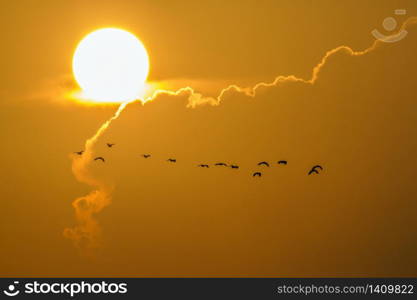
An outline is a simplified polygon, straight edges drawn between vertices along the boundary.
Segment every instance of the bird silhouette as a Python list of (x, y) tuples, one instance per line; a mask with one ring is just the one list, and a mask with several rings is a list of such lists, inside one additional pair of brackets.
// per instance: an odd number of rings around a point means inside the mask
[(262, 176), (262, 173), (260, 172), (255, 172), (255, 174), (254, 172), (252, 176), (255, 177), (257, 176), (260, 177)]
[(105, 159), (102, 157), (97, 157), (93, 160), (95, 161), (100, 160), (103, 162), (105, 162)]
[(149, 154), (143, 154), (141, 155), (145, 158), (148, 158), (152, 156)]
[(237, 165), (231, 165), (229, 166), (233, 169), (237, 169), (240, 167)]
[(264, 161), (261, 162), (260, 163), (259, 161), (258, 166), (264, 165), (268, 167), (270, 166), (268, 162)]
[(215, 166), (227, 166), (227, 164), (222, 162), (218, 162), (220, 163), (216, 163)]
[(114, 146), (116, 144), (112, 143), (107, 143), (106, 145), (110, 148)]
[(287, 161), (285, 160), (281, 160), (276, 163), (280, 164), (287, 165)]
[(319, 174), (319, 172), (315, 169), (314, 168), (312, 169), (308, 172), (308, 175), (310, 175), (314, 173), (317, 174)]
[(176, 161), (176, 159), (169, 158), (167, 161), (170, 162), (175, 163)]
[(75, 152), (74, 153), (78, 155), (82, 155), (84, 152), (84, 150)]
[(209, 168), (209, 165), (205, 164), (199, 164), (198, 167)]
[(320, 168), (318, 169), (323, 170), (323, 167), (319, 165), (316, 165), (311, 168), (314, 169)]

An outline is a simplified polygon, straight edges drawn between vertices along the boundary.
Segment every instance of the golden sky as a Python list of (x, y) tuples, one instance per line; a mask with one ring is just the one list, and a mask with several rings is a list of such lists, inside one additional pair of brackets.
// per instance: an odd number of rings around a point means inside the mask
[[(409, 24), (406, 38), (395, 43), (375, 43), (371, 31), (377, 29), (386, 34), (381, 21), (393, 15), (400, 24), (417, 14), (417, 3), (413, 1), (164, 1), (3, 1), (0, 5), (2, 35), (0, 89), (0, 159), (1, 173), (0, 276), (304, 276), (416, 276), (417, 226), (416, 218), (417, 124), (416, 80), (417, 76), (417, 24)], [(271, 86), (257, 88), (255, 98), (232, 89), (224, 93), (218, 105), (205, 104), (189, 107), (190, 89), (176, 95), (161, 94), (143, 105), (139, 102), (130, 103), (98, 138), (92, 151), (106, 158), (106, 163), (88, 163), (88, 176), (107, 186), (111, 203), (93, 216), (101, 231), (93, 258), (63, 235), (64, 230), (78, 226), (72, 202), (95, 189), (77, 180), (71, 170), (73, 156), (117, 110), (117, 105), (86, 105), (66, 99), (62, 93), (76, 85), (72, 76), (71, 63), (75, 47), (86, 34), (102, 27), (119, 27), (134, 33), (144, 43), (150, 58), (149, 81), (162, 83), (174, 89), (188, 86), (207, 97), (215, 97), (230, 84), (251, 88), (259, 82), (272, 82), (279, 75), (311, 80), (314, 67), (324, 61), (314, 83), (290, 80)], [(238, 164), (240, 169), (195, 167), (200, 163), (212, 164), (219, 161)], [(316, 164), (322, 164), (325, 170), (316, 176), (306, 176), (310, 167)], [(274, 164), (270, 169), (256, 167), (257, 162), (266, 160)], [(343, 45), (357, 52), (353, 55), (344, 48), (326, 55), (329, 51)], [(407, 9), (407, 16), (394, 16), (394, 9)], [(276, 160), (288, 159), (288, 166), (276, 166)], [(262, 178), (252, 178), (252, 173), (259, 170), (264, 173)], [(178, 159), (176, 165), (165, 162), (170, 156)], [(152, 153), (151, 159), (140, 158), (141, 153)], [(112, 149), (105, 146), (107, 142), (116, 143)]]

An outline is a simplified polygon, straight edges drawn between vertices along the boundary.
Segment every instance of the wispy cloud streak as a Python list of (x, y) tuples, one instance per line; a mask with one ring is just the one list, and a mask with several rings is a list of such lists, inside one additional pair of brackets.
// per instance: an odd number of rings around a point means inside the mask
[[(95, 249), (100, 246), (101, 229), (94, 216), (111, 203), (111, 195), (113, 190), (113, 186), (97, 178), (90, 172), (88, 167), (93, 157), (94, 147), (98, 140), (109, 127), (113, 121), (117, 119), (126, 107), (128, 103), (122, 103), (119, 107), (114, 115), (102, 125), (94, 135), (86, 141), (83, 155), (77, 157), (73, 156), (72, 161), (72, 171), (77, 180), (94, 188), (90, 193), (74, 200), (72, 204), (75, 210), (76, 217), (78, 222), (76, 226), (72, 228), (65, 228), (64, 233), (65, 237), (70, 238), (83, 254), (93, 255)], [(224, 98), (229, 93), (240, 93), (250, 97), (255, 97), (258, 91), (263, 88), (275, 87), (286, 82), (299, 82), (312, 85), (318, 80), (321, 71), (331, 57), (338, 53), (345, 53), (351, 56), (362, 56), (376, 49), (378, 45), (383, 44), (383, 41), (375, 40), (371, 46), (361, 51), (355, 51), (351, 48), (343, 45), (327, 51), (318, 64), (313, 68), (311, 78), (307, 79), (299, 78), (293, 75), (285, 76), (279, 76), (270, 82), (260, 82), (251, 87), (241, 87), (237, 85), (230, 85), (220, 91), (217, 97), (207, 97), (197, 92), (192, 87), (184, 87), (174, 91), (157, 89), (150, 97), (143, 99), (143, 102), (151, 101), (161, 95), (173, 95), (188, 94), (188, 107), (194, 107), (203, 104), (219, 105)], [(417, 17), (411, 17), (402, 26), (400, 30), (406, 29), (410, 25), (417, 23)]]

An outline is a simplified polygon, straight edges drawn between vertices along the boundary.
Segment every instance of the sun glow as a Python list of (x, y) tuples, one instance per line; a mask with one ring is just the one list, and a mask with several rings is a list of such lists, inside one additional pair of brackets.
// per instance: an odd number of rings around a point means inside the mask
[(112, 28), (104, 28), (91, 33), (81, 40), (76, 49), (73, 58), (73, 74), (82, 91), (76, 96), (84, 101), (101, 102), (124, 102), (137, 99), (142, 96), (145, 89), (145, 83), (149, 70), (149, 59), (145, 48), (139, 39), (131, 33), (120, 29)]

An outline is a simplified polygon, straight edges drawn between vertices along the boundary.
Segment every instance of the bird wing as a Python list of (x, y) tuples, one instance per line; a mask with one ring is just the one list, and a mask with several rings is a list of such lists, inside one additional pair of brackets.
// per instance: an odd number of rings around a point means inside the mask
[(313, 169), (309, 171), (308, 175), (311, 175), (313, 173), (319, 174), (317, 170), (315, 169)]
[(322, 170), (323, 170), (322, 166), (318, 165), (316, 165), (311, 169), (315, 169), (318, 168)]

